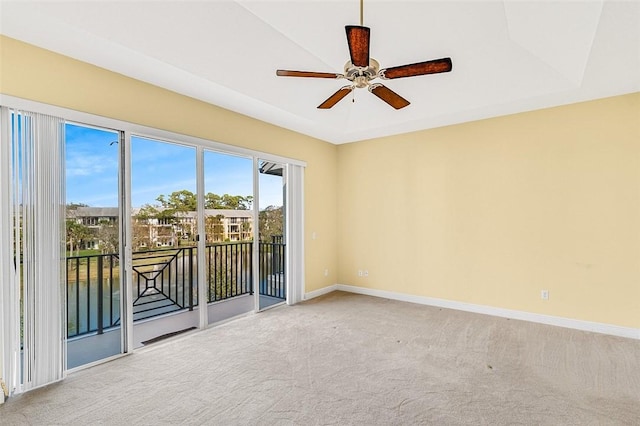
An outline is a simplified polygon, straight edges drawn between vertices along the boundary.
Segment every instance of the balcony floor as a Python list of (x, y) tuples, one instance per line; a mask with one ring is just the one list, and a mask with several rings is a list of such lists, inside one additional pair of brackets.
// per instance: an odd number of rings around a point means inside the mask
[(126, 357), (71, 374), (62, 382), (9, 399), (0, 409), (2, 424), (445, 424), (635, 424), (640, 416), (640, 341), (339, 292), (293, 306), (285, 306), (243, 318), (199, 332), (154, 344)]

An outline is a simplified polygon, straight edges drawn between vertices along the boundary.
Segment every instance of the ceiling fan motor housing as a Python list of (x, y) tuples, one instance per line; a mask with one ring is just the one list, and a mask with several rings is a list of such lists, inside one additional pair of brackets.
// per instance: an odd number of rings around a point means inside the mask
[(368, 86), (370, 81), (378, 77), (380, 66), (376, 59), (370, 58), (368, 67), (363, 67), (355, 66), (350, 60), (345, 64), (344, 73), (345, 78), (353, 82), (356, 87), (361, 88)]

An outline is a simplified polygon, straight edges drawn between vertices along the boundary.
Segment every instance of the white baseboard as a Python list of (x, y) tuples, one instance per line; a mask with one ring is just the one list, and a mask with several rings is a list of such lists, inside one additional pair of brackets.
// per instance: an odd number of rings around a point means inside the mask
[(442, 299), (419, 296), (341, 284), (334, 285), (320, 290), (331, 289), (317, 295), (324, 294), (334, 289), (342, 291), (402, 301), (470, 312), (538, 323), (616, 336), (640, 340), (640, 329), (567, 318), (527, 312), (474, 304)]
[(316, 290), (309, 292), (304, 294), (303, 299), (304, 300), (309, 300), (337, 290), (337, 285), (335, 284), (333, 285)]

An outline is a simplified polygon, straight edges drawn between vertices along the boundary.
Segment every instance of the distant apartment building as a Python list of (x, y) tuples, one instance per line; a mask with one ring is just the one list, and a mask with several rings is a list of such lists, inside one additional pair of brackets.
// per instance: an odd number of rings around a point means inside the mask
[(78, 223), (86, 226), (92, 229), (97, 229), (100, 225), (105, 223), (114, 224), (118, 222), (118, 207), (78, 207), (77, 209), (71, 210), (67, 213), (68, 219), (75, 218)]
[[(140, 217), (140, 208), (134, 208), (132, 212), (133, 240), (134, 250), (143, 248), (162, 247), (176, 247), (181, 244), (188, 244), (196, 241), (195, 237), (197, 233), (197, 212), (193, 211), (185, 212), (179, 212), (169, 217)], [(205, 232), (208, 243), (231, 241), (240, 241), (253, 239), (253, 215), (252, 210), (208, 209), (205, 212)], [(112, 227), (118, 224), (119, 209), (115, 207), (79, 207), (67, 212), (67, 218), (87, 227), (90, 234), (83, 236), (81, 243), (81, 249), (98, 249), (101, 244), (101, 230), (108, 226)]]
[(75, 242), (79, 249), (99, 249), (102, 239), (106, 239), (106, 235), (102, 235), (101, 230), (107, 227), (116, 228), (118, 223), (118, 207), (78, 207), (67, 211), (67, 220), (71, 220), (86, 227), (87, 232), (77, 236), (74, 236)]

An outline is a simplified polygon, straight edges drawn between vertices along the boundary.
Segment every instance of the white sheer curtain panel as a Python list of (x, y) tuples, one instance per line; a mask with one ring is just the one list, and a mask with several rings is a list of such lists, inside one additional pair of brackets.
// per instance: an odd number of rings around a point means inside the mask
[(2, 107), (1, 183), (2, 187), (2, 280), (0, 284), (2, 296), (2, 359), (3, 375), (10, 393), (17, 393), (45, 385), (63, 378), (65, 363), (65, 262), (64, 121), (56, 117)]

